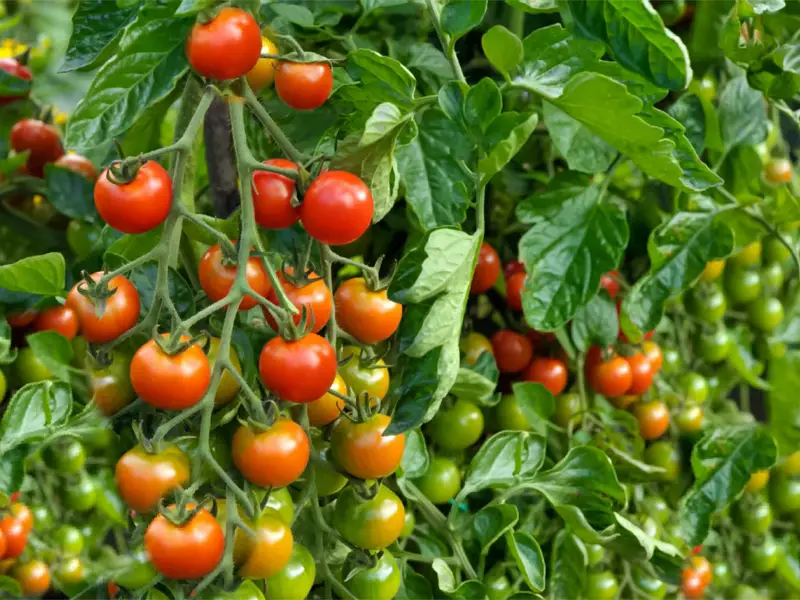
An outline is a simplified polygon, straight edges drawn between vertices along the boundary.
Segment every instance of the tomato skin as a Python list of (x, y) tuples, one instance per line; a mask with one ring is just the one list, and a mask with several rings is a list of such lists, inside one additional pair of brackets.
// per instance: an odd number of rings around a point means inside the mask
[(722, 319), (727, 308), (727, 302), (725, 296), (719, 288), (712, 284), (710, 289), (705, 288), (692, 290), (685, 295), (684, 302), (688, 311), (694, 316), (704, 322), (712, 324), (716, 323)]
[(94, 193), (94, 202), (100, 216), (111, 227), (124, 233), (135, 234), (147, 232), (161, 224), (168, 216), (172, 200), (172, 181), (166, 170), (159, 164), (153, 161), (148, 161), (140, 168), (133, 181), (120, 185), (114, 184), (108, 177), (108, 169), (104, 170), (95, 184)]
[(66, 503), (69, 508), (75, 511), (82, 512), (90, 511), (95, 506), (97, 499), (97, 489), (92, 479), (88, 477), (85, 473), (81, 473), (77, 482), (69, 486), (66, 491), (65, 498)]
[[(344, 403), (341, 399), (332, 393), (328, 392), (320, 398), (312, 402), (307, 405), (307, 413), (310, 425), (316, 427), (323, 427), (333, 422), (341, 413)], [(342, 395), (347, 395), (347, 384), (338, 372), (330, 389)]]
[(494, 425), (498, 431), (521, 431), (530, 430), (530, 425), (522, 411), (516, 398), (513, 394), (505, 394), (497, 405), (493, 408), (493, 415)]
[(30, 347), (21, 349), (14, 363), (15, 369), (22, 383), (29, 383), (51, 379), (53, 375), (47, 367), (36, 355)]
[(611, 298), (616, 298), (619, 292), (620, 287), (619, 282), (619, 273), (616, 269), (602, 275), (600, 281), (600, 286), (605, 288)]
[(633, 380), (633, 375), (630, 364), (623, 358), (619, 356), (613, 356), (607, 360), (598, 362), (592, 365), (587, 361), (588, 379), (590, 385), (594, 391), (610, 398), (621, 395), (626, 394), (631, 387)]
[(92, 400), (101, 413), (107, 416), (111, 416), (115, 414), (134, 400), (136, 395), (130, 380), (130, 369), (131, 357), (119, 351), (113, 351), (111, 364), (107, 367), (90, 370), (87, 375), (89, 394)]
[(762, 251), (765, 264), (779, 263), (783, 263), (791, 258), (791, 252), (781, 241), (779, 237), (775, 236), (768, 236), (762, 243), (763, 248)]
[[(20, 63), (16, 59), (9, 57), (0, 58), (0, 70), (5, 72), (14, 77), (28, 81), (32, 80), (32, 75), (28, 67)], [(0, 97), (0, 106), (4, 106), (16, 100), (28, 97), (28, 92), (20, 96), (4, 96)]]
[[(209, 386), (211, 378), (211, 371), (208, 359), (199, 345), (193, 344), (185, 350), (170, 357), (160, 349), (155, 340), (151, 339), (137, 350), (131, 362), (130, 372), (132, 385), (138, 396), (147, 404), (165, 410), (181, 410), (197, 404), (204, 396)], [(189, 342), (188, 336), (182, 336), (181, 342)]]
[(450, 408), (440, 408), (426, 429), (433, 442), (439, 447), (447, 450), (456, 451), (464, 450), (477, 442), (484, 430), (484, 415), (478, 406), (471, 402), (463, 399), (458, 399)]
[(676, 423), (680, 431), (686, 433), (693, 433), (698, 431), (702, 428), (703, 422), (703, 410), (701, 406), (695, 405), (686, 405), (676, 417)]
[(662, 440), (654, 442), (647, 447), (644, 453), (644, 458), (647, 463), (665, 469), (665, 472), (659, 476), (661, 480), (671, 482), (676, 480), (680, 472), (680, 454), (677, 448), (671, 443), (667, 441)]
[(56, 579), (60, 584), (75, 585), (83, 581), (84, 577), (84, 567), (79, 557), (72, 557), (62, 561), (56, 572)]
[(567, 368), (563, 361), (558, 359), (542, 357), (537, 357), (527, 366), (523, 372), (522, 377), (524, 381), (535, 382), (542, 384), (546, 388), (555, 396), (559, 395), (565, 388), (567, 384), (568, 376)]
[(311, 462), (310, 466), (314, 469), (316, 489), (319, 496), (323, 497), (335, 494), (345, 487), (348, 482), (347, 478), (334, 468), (329, 443), (315, 444), (319, 451), (319, 460)]
[(262, 487), (283, 487), (295, 481), (303, 472), (308, 464), (310, 453), (310, 443), (305, 432), (299, 425), (288, 419), (279, 419), (266, 431), (255, 431), (244, 425), (239, 427), (233, 437), (232, 446), (233, 461), (247, 480)]
[(707, 380), (701, 375), (695, 372), (687, 372), (680, 378), (679, 383), (685, 392), (687, 399), (697, 404), (702, 404), (708, 398), (709, 388)]
[(484, 585), (488, 600), (506, 600), (511, 594), (511, 584), (505, 573), (505, 569), (501, 565), (497, 565), (488, 572), (485, 578)]
[(511, 278), (514, 274), (521, 273), (525, 273), (526, 271), (524, 264), (520, 261), (516, 259), (514, 259), (507, 262), (503, 267), (503, 273), (505, 278), (507, 279)]
[(38, 597), (44, 595), (49, 588), (51, 579), (49, 567), (45, 563), (40, 560), (32, 560), (16, 567), (13, 571), (13, 576), (21, 586), (23, 597)]
[(739, 267), (726, 269), (724, 282), (726, 295), (733, 304), (747, 304), (755, 300), (760, 296), (762, 288), (761, 276), (758, 271)]
[(234, 561), (237, 565), (241, 565), (238, 571), (240, 577), (255, 579), (263, 579), (277, 574), (288, 564), (292, 553), (293, 537), (290, 528), (275, 511), (265, 510), (252, 527), (256, 536), (242, 535), (235, 535)]
[(82, 444), (77, 440), (73, 438), (68, 438), (67, 440), (55, 442), (52, 446), (48, 446), (44, 454), (46, 462), (49, 465), (55, 470), (64, 474), (75, 474), (80, 472), (84, 467), (86, 460), (86, 452)]
[(643, 342), (641, 346), (642, 352), (649, 361), (651, 365), (653, 373), (654, 374), (661, 370), (663, 363), (663, 356), (661, 348), (657, 343), (649, 340)]
[(474, 295), (484, 293), (490, 289), (495, 283), (500, 274), (501, 264), (499, 257), (496, 251), (490, 244), (483, 242), (480, 248), (477, 261), (473, 275), (469, 294)]
[(493, 355), (493, 348), (488, 338), (482, 334), (475, 332), (470, 332), (467, 336), (461, 339), (460, 344), (460, 349), (463, 354), (463, 362), (468, 365), (472, 365), (476, 364), (479, 358), (484, 352), (488, 352)]
[(331, 438), (331, 453), (336, 463), (347, 472), (356, 477), (363, 479), (375, 479), (385, 477), (394, 472), (400, 464), (405, 446), (405, 434), (383, 435), (391, 420), (387, 415), (377, 414), (364, 423), (354, 423), (348, 419), (343, 419), (335, 425)]
[(354, 175), (345, 171), (327, 171), (320, 174), (307, 189), (300, 209), (301, 221), (308, 234), (320, 242), (332, 245), (343, 245), (353, 242), (366, 232), (371, 222), (374, 211), (374, 201), (369, 187), (360, 179)]
[(700, 577), (692, 572), (687, 575), (685, 569), (681, 585), (681, 592), (684, 597), (688, 599), (695, 599), (702, 598), (705, 588)]
[(512, 310), (517, 312), (522, 311), (522, 290), (523, 292), (526, 277), (526, 273), (516, 273), (507, 279), (506, 284), (506, 299), (508, 307)]
[(724, 361), (728, 356), (730, 352), (732, 342), (727, 330), (723, 327), (719, 327), (712, 332), (699, 334), (696, 340), (697, 353), (706, 361), (710, 363), (718, 363)]
[[(241, 386), (227, 368), (223, 370), (215, 396), (214, 404), (218, 407), (229, 403), (237, 396)], [(208, 342), (207, 355), (212, 372), (219, 355), (219, 351), (221, 340), (215, 337), (209, 337)], [(229, 348), (228, 358), (234, 369), (240, 376), (242, 373), (241, 364), (237, 353), (232, 344)]]
[(98, 173), (93, 164), (90, 160), (83, 156), (70, 152), (60, 157), (55, 161), (55, 165), (64, 168), (81, 175), (90, 181), (95, 182), (98, 177)]
[(751, 494), (755, 494), (761, 491), (765, 487), (769, 480), (769, 470), (760, 470), (751, 474), (750, 478), (745, 486), (745, 490)]
[(414, 481), (419, 490), (434, 504), (446, 504), (456, 496), (461, 488), (461, 474), (459, 468), (451, 459), (437, 456), (431, 459), (427, 470), (422, 476)]
[(314, 583), (316, 572), (315, 562), (310, 552), (301, 544), (295, 543), (292, 549), (291, 555), (287, 563), (282, 570), (267, 578), (267, 587), (265, 596), (266, 600), (304, 600), (308, 595)]
[(392, 336), (399, 326), (403, 313), (401, 305), (389, 299), (387, 290), (374, 291), (370, 290), (365, 279), (360, 276), (343, 282), (337, 289), (334, 297), (335, 301), (337, 322), (342, 329), (364, 344), (375, 344), (385, 340)]
[[(256, 222), (262, 227), (275, 230), (289, 227), (299, 221), (300, 217), (299, 207), (295, 207), (291, 204), (295, 188), (295, 181), (281, 174), (264, 171), (256, 171), (253, 175), (253, 203)], [(279, 158), (264, 161), (265, 165), (297, 171), (297, 166), (294, 162)]]
[[(67, 298), (67, 305), (75, 311), (80, 321), (82, 335), (90, 343), (102, 344), (112, 341), (133, 327), (136, 323), (140, 314), (141, 304), (139, 295), (135, 286), (124, 276), (119, 275), (114, 277), (108, 282), (108, 287), (115, 292), (106, 300), (103, 314), (98, 317), (94, 303), (88, 298), (81, 294), (79, 290), (86, 290), (86, 282), (82, 281), (76, 284), (70, 291)], [(91, 275), (92, 280), (96, 282), (102, 278), (104, 272), (96, 272)]]
[(389, 371), (382, 359), (377, 360), (372, 367), (362, 367), (360, 363), (362, 350), (357, 346), (344, 346), (341, 352), (341, 360), (345, 361), (340, 368), (340, 374), (354, 395), (359, 396), (365, 393), (371, 398), (383, 399), (388, 391), (390, 383)]
[[(210, 247), (203, 256), (198, 267), (198, 276), (201, 286), (209, 299), (215, 302), (221, 300), (230, 292), (236, 278), (237, 264), (230, 265), (226, 264), (221, 245), (217, 244)], [(250, 288), (264, 298), (272, 291), (269, 280), (258, 257), (249, 257), (246, 264), (246, 280)], [(249, 310), (258, 305), (257, 299), (249, 295), (244, 295), (239, 306), (239, 310)]]
[(169, 446), (157, 453), (148, 453), (140, 444), (121, 456), (115, 467), (115, 480), (121, 497), (130, 508), (141, 513), (150, 513), (157, 509), (159, 500), (164, 497), (172, 490), (187, 484), (190, 478), (190, 462), (184, 452), (175, 446)]
[(354, 597), (373, 600), (390, 600), (396, 596), (400, 588), (401, 582), (400, 571), (393, 555), (389, 551), (384, 551), (379, 559), (375, 567), (369, 569), (365, 568), (361, 569), (350, 579), (344, 582), (344, 586), (352, 593)]
[(741, 525), (747, 533), (754, 535), (762, 535), (769, 531), (773, 521), (773, 514), (769, 503), (763, 500), (755, 503), (748, 503), (745, 505), (741, 502), (736, 505), (736, 509), (737, 524), (741, 523)]
[(10, 133), (10, 145), (18, 154), (28, 150), (30, 154), (26, 163), (26, 169), (31, 176), (42, 178), (44, 174), (44, 166), (55, 161), (64, 154), (58, 131), (53, 126), (36, 119), (23, 119), (13, 126)]
[[(276, 63), (276, 59), (264, 58), (259, 58), (256, 64), (245, 76), (252, 90), (257, 93), (264, 88), (273, 82)], [(279, 52), (276, 46), (269, 38), (262, 36), (261, 41), (261, 54), (268, 54), (277, 55)]]
[(82, 551), (84, 547), (84, 539), (80, 530), (73, 526), (67, 525), (60, 525), (53, 535), (53, 540), (60, 551), (66, 555), (79, 555)]
[(70, 306), (65, 306), (57, 305), (43, 310), (35, 319), (32, 326), (35, 331), (54, 331), (71, 341), (77, 334), (80, 328), (80, 324), (77, 313)]
[(6, 547), (4, 558), (14, 558), (22, 554), (27, 544), (27, 535), (25, 522), (16, 518), (12, 515), (7, 515), (0, 520), (0, 531), (3, 535), (5, 539)]
[(261, 54), (262, 40), (258, 24), (252, 16), (244, 10), (228, 7), (221, 10), (214, 19), (206, 23), (197, 23), (193, 27), (186, 44), (186, 54), (191, 67), (201, 76), (218, 80), (229, 80), (243, 76), (256, 66)]
[(726, 260), (722, 259), (708, 261), (700, 278), (701, 281), (713, 281), (719, 278), (724, 269)]
[(274, 79), (275, 83), (275, 88), (282, 101), (295, 110), (312, 110), (324, 104), (330, 95), (333, 85), (333, 79), (331, 67), (328, 63), (300, 63), (281, 61), (277, 66)]
[(761, 331), (768, 332), (772, 332), (778, 327), (783, 320), (784, 316), (784, 309), (780, 299), (773, 297), (761, 297), (748, 305), (748, 320), (751, 325)]
[(800, 474), (800, 449), (785, 457), (779, 468), (783, 474), (791, 476)]
[(399, 537), (404, 525), (405, 510), (401, 501), (395, 493), (381, 484), (374, 498), (364, 501), (358, 497), (354, 487), (347, 487), (338, 495), (333, 520), (333, 525), (346, 541), (364, 550), (380, 550), (392, 544)]
[(517, 332), (510, 330), (500, 330), (493, 334), (491, 338), (491, 342), (497, 366), (500, 372), (505, 374), (522, 372), (531, 361), (533, 356), (533, 345), (527, 337)]
[[(333, 299), (331, 293), (324, 281), (316, 273), (312, 272), (307, 275), (311, 282), (298, 287), (284, 277), (282, 273), (277, 274), (281, 285), (289, 300), (300, 310), (293, 318), (294, 324), (299, 324), (302, 319), (302, 307), (305, 306), (307, 311), (312, 315), (308, 318), (313, 318), (312, 333), (318, 333), (329, 321)], [(273, 329), (277, 330), (277, 323), (266, 308), (262, 308), (267, 321)], [(276, 291), (272, 288), (266, 296), (275, 304), (279, 303)], [(287, 269), (291, 273), (293, 269)]]
[(570, 423), (577, 425), (581, 423), (583, 417), (580, 413), (582, 408), (581, 403), (581, 397), (577, 394), (571, 393), (569, 394), (561, 394), (555, 398), (555, 410), (552, 419), (558, 425), (564, 428), (568, 427)]
[[(144, 536), (144, 546), (154, 568), (161, 574), (170, 579), (198, 579), (210, 573), (217, 565), (222, 558), (224, 551), (224, 535), (221, 526), (207, 510), (201, 508), (185, 525), (180, 527), (171, 523), (160, 513), (149, 523)], [(190, 503), (187, 507), (191, 511), (196, 507)]]
[(767, 536), (758, 544), (751, 544), (746, 546), (746, 565), (753, 571), (760, 574), (768, 573), (774, 571), (777, 565), (778, 557), (780, 551), (777, 545), (774, 541), (771, 536)]
[(653, 440), (659, 437), (665, 433), (669, 426), (669, 412), (666, 406), (660, 401), (653, 401), (649, 402), (640, 402), (633, 406), (632, 411), (639, 421), (640, 427), (640, 433), (643, 439), (648, 440)]
[(21, 312), (12, 313), (5, 316), (8, 323), (12, 328), (24, 328), (31, 324), (39, 314), (39, 312), (33, 309), (28, 309)]
[(770, 500), (773, 507), (779, 513), (795, 513), (800, 511), (800, 479), (793, 477), (789, 477), (781, 473), (770, 479)]
[[(30, 533), (34, 525), (34, 516), (32, 511), (26, 504), (19, 502), (14, 502), (10, 507), (10, 512), (13, 517), (22, 523), (25, 534)], [(1, 552), (0, 556), (2, 556)]]
[(314, 333), (310, 333), (296, 341), (287, 341), (280, 337), (274, 338), (265, 344), (259, 357), (259, 370), (262, 381), (267, 388), (284, 400), (300, 403), (307, 403), (315, 401), (327, 393), (337, 374), (337, 362), (335, 350), (327, 340)]
[(764, 173), (768, 182), (774, 185), (791, 182), (792, 176), (792, 165), (790, 161), (784, 158), (776, 158), (769, 161), (764, 168)]
[(633, 583), (635, 587), (645, 593), (648, 597), (660, 600), (666, 596), (667, 588), (666, 584), (659, 579), (648, 574), (645, 570), (640, 568), (633, 571)]
[(592, 600), (611, 600), (616, 597), (619, 585), (615, 575), (610, 571), (606, 570), (601, 572), (589, 572), (586, 582), (586, 597)]

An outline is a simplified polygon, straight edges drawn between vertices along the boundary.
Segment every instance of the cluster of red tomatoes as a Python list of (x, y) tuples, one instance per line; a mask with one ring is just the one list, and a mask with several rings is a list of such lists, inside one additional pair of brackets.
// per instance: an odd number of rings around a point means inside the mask
[(0, 574), (9, 573), (17, 582), (20, 586), (23, 596), (39, 596), (46, 592), (50, 585), (50, 569), (44, 562), (35, 559), (23, 562), (17, 560), (24, 552), (28, 543), (28, 536), (34, 525), (34, 516), (28, 506), (20, 502), (13, 502), (10, 506), (3, 510), (4, 514), (0, 513)]

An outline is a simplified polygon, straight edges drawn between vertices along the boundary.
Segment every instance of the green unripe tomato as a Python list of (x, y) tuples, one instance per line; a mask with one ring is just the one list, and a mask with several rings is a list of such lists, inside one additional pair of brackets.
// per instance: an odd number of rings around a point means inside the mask
[(156, 576), (158, 575), (144, 551), (140, 550), (128, 555), (122, 557), (123, 564), (115, 577), (115, 582), (121, 587), (130, 590), (137, 590), (151, 583)]
[(716, 96), (717, 86), (716, 78), (711, 73), (707, 73), (698, 81), (697, 91), (697, 95), (709, 102), (713, 102)]
[(294, 506), (292, 497), (287, 488), (282, 488), (272, 489), (266, 504), (266, 508), (270, 508), (276, 511), (286, 524), (291, 524), (294, 513)]
[(400, 572), (395, 559), (389, 551), (384, 551), (374, 568), (366, 569), (361, 569), (347, 581), (343, 582), (345, 586), (357, 599), (382, 600), (392, 600), (400, 589), (401, 579)]
[(488, 600), (506, 600), (509, 596), (511, 592), (511, 584), (505, 573), (505, 569), (501, 565), (497, 565), (490, 570), (487, 574), (484, 583)]
[(347, 483), (347, 478), (337, 471), (333, 466), (333, 460), (331, 456), (329, 444), (315, 442), (315, 447), (319, 448), (319, 461), (314, 460), (309, 463), (309, 468), (314, 468), (316, 489), (319, 496), (327, 496), (335, 494), (345, 487)]
[(665, 469), (664, 473), (660, 475), (660, 479), (664, 481), (675, 481), (680, 473), (680, 454), (677, 448), (671, 442), (664, 440), (651, 443), (644, 452), (644, 458), (647, 463)]
[(605, 555), (605, 550), (603, 546), (598, 544), (586, 544), (588, 563), (589, 566), (595, 566), (599, 564), (603, 559)]
[(794, 477), (788, 477), (782, 473), (776, 473), (770, 478), (769, 487), (769, 494), (772, 507), (780, 514), (800, 512), (800, 478)]
[(25, 384), (52, 379), (54, 375), (35, 354), (29, 346), (20, 351), (14, 363), (14, 367), (21, 383)]
[(762, 268), (761, 272), (761, 276), (765, 291), (769, 294), (774, 294), (780, 291), (783, 286), (785, 279), (784, 267), (779, 262), (771, 262)]
[(683, 361), (677, 349), (673, 348), (662, 348), (663, 365), (662, 368), (663, 372), (667, 374), (675, 374), (681, 371)]
[(729, 262), (734, 265), (743, 267), (752, 266), (759, 264), (761, 260), (762, 249), (762, 245), (760, 241), (755, 241), (745, 246), (736, 254), (730, 257)]
[(703, 424), (703, 409), (699, 405), (691, 404), (687, 404), (677, 415), (675, 419), (676, 424), (681, 432), (686, 433), (694, 433), (700, 430)]
[(718, 363), (723, 361), (728, 357), (730, 350), (732, 341), (728, 332), (724, 327), (719, 327), (712, 332), (700, 332), (695, 341), (697, 352), (704, 360), (710, 363)]
[(494, 408), (494, 421), (499, 431), (519, 431), (530, 430), (530, 425), (519, 406), (517, 399), (513, 394), (506, 394)]
[(739, 584), (734, 588), (733, 593), (733, 600), (763, 600), (761, 596), (758, 591), (754, 588), (748, 585), (743, 584)]
[(644, 499), (643, 504), (644, 512), (661, 525), (665, 524), (670, 518), (671, 512), (667, 503), (661, 496), (648, 496)]
[(684, 297), (684, 303), (688, 312), (700, 320), (704, 322), (713, 324), (722, 319), (727, 308), (727, 302), (725, 296), (715, 283), (703, 285), (689, 291)]
[(555, 401), (555, 411), (553, 417), (553, 421), (558, 425), (565, 428), (572, 422), (573, 426), (580, 424), (583, 416), (579, 414), (581, 409), (581, 399), (579, 395), (574, 393), (569, 393), (556, 396)]
[(733, 582), (733, 577), (730, 568), (726, 562), (714, 562), (712, 565), (712, 584), (715, 588), (723, 590), (729, 587)]
[(772, 510), (769, 503), (765, 501), (761, 501), (754, 503), (743, 503), (740, 501), (736, 506), (736, 513), (737, 523), (741, 523), (743, 527), (748, 533), (756, 535), (768, 532), (772, 524), (773, 520)]
[(680, 379), (680, 384), (686, 396), (687, 400), (697, 404), (702, 404), (708, 397), (708, 384), (705, 378), (697, 372), (686, 372)]
[(788, 347), (786, 343), (774, 340), (771, 340), (763, 335), (759, 335), (756, 339), (754, 345), (755, 356), (761, 361), (764, 362), (785, 356)]
[(401, 533), (400, 538), (406, 538), (412, 534), (416, 523), (414, 512), (412, 510), (408, 510), (405, 514), (404, 524)]
[[(80, 530), (73, 526), (69, 525), (61, 525), (55, 531), (53, 535), (53, 540), (55, 544), (64, 555), (77, 555), (81, 553), (84, 547), (84, 539)], [(38, 527), (38, 523), (35, 525)]]
[(763, 539), (760, 543), (746, 545), (746, 565), (753, 571), (760, 574), (768, 573), (774, 571), (777, 565), (779, 554), (779, 547), (769, 535)]
[(659, 600), (663, 599), (666, 595), (667, 587), (665, 583), (659, 579), (652, 576), (643, 569), (639, 568), (635, 568), (632, 573), (633, 584), (638, 589), (651, 598)]
[(78, 480), (67, 485), (66, 489), (65, 498), (67, 506), (73, 510), (80, 512), (85, 512), (91, 510), (95, 505), (97, 497), (97, 490), (93, 480), (83, 473)]
[(747, 304), (755, 300), (761, 295), (762, 287), (762, 283), (760, 273), (756, 270), (737, 267), (726, 268), (724, 280), (724, 285), (727, 296), (731, 303), (740, 305)]
[(616, 576), (611, 571), (607, 571), (589, 573), (586, 582), (586, 597), (592, 600), (613, 600), (616, 596), (619, 586)]
[(63, 474), (76, 474), (82, 470), (86, 461), (86, 453), (83, 444), (74, 438), (56, 442), (47, 448), (46, 455), (46, 461), (51, 468)]
[(315, 563), (312, 555), (304, 546), (298, 543), (294, 543), (289, 561), (283, 569), (274, 575), (266, 579), (267, 587), (265, 596), (266, 600), (302, 600), (306, 598), (314, 584), (316, 573)]
[(461, 475), (458, 466), (451, 460), (445, 457), (437, 456), (430, 461), (429, 466), (424, 475), (414, 481), (419, 490), (434, 504), (444, 504), (455, 498), (461, 488)]
[(34, 519), (34, 526), (37, 532), (45, 532), (51, 529), (53, 525), (53, 516), (51, 510), (47, 507), (43, 505), (36, 505), (31, 507), (31, 511)]
[(761, 297), (752, 302), (748, 307), (748, 321), (754, 327), (765, 332), (773, 332), (783, 320), (784, 316), (784, 309), (782, 304), (779, 299), (772, 297)]
[(457, 451), (464, 450), (477, 442), (483, 432), (484, 426), (484, 415), (478, 406), (466, 400), (458, 399), (452, 406), (439, 411), (432, 420), (427, 429), (432, 441), (438, 446), (446, 450)]
[(58, 582), (63, 585), (75, 585), (81, 583), (84, 579), (84, 567), (80, 558), (74, 556), (62, 560), (55, 572), (55, 577)]
[(778, 237), (774, 236), (769, 236), (763, 240), (763, 258), (766, 263), (785, 263), (791, 256), (791, 251), (782, 243)]

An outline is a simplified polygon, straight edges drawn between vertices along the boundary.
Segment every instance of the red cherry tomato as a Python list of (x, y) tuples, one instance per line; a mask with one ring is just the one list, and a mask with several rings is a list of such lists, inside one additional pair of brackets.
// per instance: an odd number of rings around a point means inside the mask
[(147, 232), (161, 224), (168, 216), (172, 200), (172, 181), (166, 170), (155, 161), (147, 161), (138, 171), (134, 179), (128, 183), (117, 185), (108, 178), (108, 169), (104, 170), (95, 184), (94, 193), (95, 205), (102, 219), (110, 226), (124, 233), (135, 234)]
[(384, 433), (391, 420), (387, 415), (377, 414), (365, 422), (355, 423), (348, 419), (343, 419), (335, 424), (331, 439), (331, 448), (332, 456), (338, 465), (353, 476), (364, 479), (374, 479), (386, 477), (393, 473), (400, 464), (405, 446), (404, 434), (387, 435)]
[(79, 154), (69, 153), (62, 156), (55, 161), (55, 165), (72, 171), (81, 175), (90, 181), (95, 182), (98, 177), (98, 173), (91, 161)]
[(0, 520), (0, 530), (5, 538), (6, 548), (4, 558), (14, 558), (22, 554), (27, 544), (27, 533), (25, 530), (25, 523), (12, 515), (7, 515)]
[(491, 342), (494, 355), (498, 368), (501, 373), (517, 373), (522, 371), (530, 362), (533, 356), (533, 345), (527, 337), (517, 332), (509, 330), (501, 330), (492, 335)]
[[(312, 333), (317, 333), (327, 324), (330, 316), (333, 299), (330, 291), (324, 281), (316, 273), (312, 272), (307, 275), (311, 282), (298, 287), (284, 277), (283, 272), (278, 275), (282, 287), (292, 304), (300, 310), (304, 305), (313, 317)], [(267, 309), (263, 309), (265, 318), (273, 329), (277, 329), (277, 324)], [(266, 297), (274, 303), (278, 305), (278, 298), (275, 290), (271, 289)], [(295, 324), (299, 324), (302, 318), (302, 310), (293, 317)], [(289, 274), (293, 273), (293, 268), (286, 269)]]
[(37, 331), (46, 331), (50, 330), (55, 331), (71, 341), (79, 331), (80, 324), (78, 314), (69, 306), (62, 306), (58, 305), (43, 310), (36, 318), (33, 322), (33, 328)]
[[(256, 222), (262, 227), (269, 229), (284, 229), (296, 223), (300, 218), (299, 207), (295, 207), (291, 204), (295, 188), (295, 181), (277, 173), (261, 171), (256, 171), (253, 176), (253, 202)], [(275, 167), (297, 171), (297, 165), (291, 161), (281, 158), (266, 160), (264, 164)]]
[(308, 464), (310, 453), (310, 443), (305, 431), (296, 423), (287, 419), (279, 419), (268, 429), (264, 431), (253, 430), (245, 425), (239, 427), (233, 437), (232, 446), (233, 461), (247, 480), (261, 487), (284, 487), (298, 479)]
[(350, 173), (343, 171), (328, 171), (319, 175), (307, 189), (300, 210), (301, 221), (309, 235), (326, 244), (337, 245), (348, 244), (356, 240), (369, 228), (374, 212), (374, 202), (369, 188), (361, 179)]
[(244, 10), (228, 7), (223, 9), (209, 22), (195, 24), (187, 41), (186, 52), (191, 67), (201, 76), (220, 80), (235, 79), (248, 73), (256, 64), (260, 58), (262, 43), (260, 30), (258, 24), (252, 16)]
[(509, 279), (513, 275), (519, 273), (525, 273), (526, 271), (524, 265), (521, 261), (515, 259), (506, 263), (503, 268), (504, 278)]
[(332, 69), (328, 63), (310, 63), (278, 62), (274, 80), (276, 90), (281, 100), (291, 107), (297, 110), (312, 110), (322, 105), (329, 98), (333, 85)]
[(705, 588), (700, 578), (694, 574), (682, 577), (681, 592), (685, 598), (694, 600), (695, 599), (702, 598)]
[[(5, 72), (14, 77), (28, 81), (32, 80), (32, 75), (27, 66), (23, 65), (13, 58), (8, 57), (6, 58), (0, 58), (0, 70)], [(0, 97), (0, 106), (4, 106), (18, 99), (24, 98), (28, 96), (26, 92), (24, 95), (18, 96), (4, 96)]]
[(630, 395), (640, 395), (646, 392), (650, 388), (655, 372), (648, 358), (641, 352), (625, 358), (631, 368), (632, 382), (630, 387), (626, 393)]
[(53, 127), (37, 119), (23, 119), (13, 126), (10, 133), (10, 143), (12, 148), (19, 153), (26, 151), (30, 152), (26, 165), (26, 169), (31, 176), (38, 177), (44, 177), (44, 166), (55, 161), (63, 155), (63, 151), (58, 131)]
[(600, 282), (601, 287), (605, 288), (611, 298), (616, 298), (620, 287), (618, 280), (620, 275), (616, 269), (602, 275)]
[(611, 398), (625, 394), (630, 389), (633, 379), (631, 368), (627, 361), (619, 356), (614, 356), (604, 361), (601, 357), (599, 361), (587, 359), (586, 364), (589, 383), (593, 390), (607, 397)]
[(524, 370), (522, 377), (525, 381), (542, 383), (554, 396), (561, 394), (567, 385), (568, 374), (566, 366), (562, 360), (551, 358), (538, 357), (533, 359), (529, 366)]
[(525, 282), (526, 274), (523, 272), (514, 274), (506, 280), (506, 299), (508, 307), (512, 310), (517, 311), (522, 311), (522, 292)]
[(9, 325), (14, 328), (24, 328), (31, 324), (39, 314), (39, 312), (33, 309), (28, 309), (23, 311), (6, 315), (6, 319)]
[[(101, 316), (97, 316), (96, 305), (79, 291), (86, 288), (86, 281), (81, 281), (72, 288), (67, 297), (67, 305), (75, 311), (80, 321), (82, 334), (88, 342), (100, 344), (112, 341), (130, 329), (135, 325), (140, 313), (140, 297), (134, 285), (125, 276), (115, 276), (108, 283), (109, 289), (115, 292), (105, 300), (104, 310)], [(90, 277), (95, 281), (99, 281), (104, 273), (96, 271)]]
[(500, 259), (495, 249), (489, 244), (484, 242), (481, 246), (470, 289), (470, 294), (474, 295), (483, 293), (489, 290), (494, 284), (500, 272)]
[(293, 402), (304, 403), (313, 402), (326, 394), (334, 381), (338, 366), (335, 350), (327, 340), (314, 333), (310, 333), (296, 341), (287, 341), (280, 337), (274, 338), (265, 344), (259, 357), (259, 371), (264, 385), (282, 399)]
[(387, 290), (374, 291), (369, 288), (365, 279), (360, 277), (347, 280), (338, 287), (335, 293), (336, 318), (339, 326), (345, 331), (361, 342), (367, 344), (376, 344), (389, 338), (398, 329), (403, 313), (402, 306), (388, 298)]
[[(216, 244), (208, 249), (201, 260), (198, 270), (198, 276), (201, 286), (208, 297), (213, 301), (218, 301), (225, 297), (233, 286), (237, 271), (236, 264), (226, 264), (225, 257), (220, 245)], [(267, 276), (258, 257), (249, 257), (246, 266), (246, 280), (251, 289), (263, 297), (267, 296), (272, 290)], [(256, 299), (249, 295), (245, 295), (239, 306), (239, 310), (248, 310), (254, 308), (258, 303)]]

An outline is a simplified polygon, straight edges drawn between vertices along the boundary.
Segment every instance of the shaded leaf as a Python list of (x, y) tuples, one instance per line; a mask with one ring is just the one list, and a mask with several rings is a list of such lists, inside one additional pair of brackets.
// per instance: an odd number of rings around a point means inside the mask
[(518, 482), (530, 479), (539, 470), (544, 460), (545, 441), (543, 437), (525, 432), (516, 432), (505, 431), (496, 434), (489, 438), (481, 447), (470, 463), (459, 498), (463, 498), (472, 493), (485, 488), (501, 488), (508, 487)]
[(543, 102), (543, 117), (553, 143), (558, 151), (567, 162), (570, 169), (590, 174), (607, 170), (617, 155), (617, 150), (578, 121), (548, 102)]
[(545, 588), (546, 569), (543, 555), (540, 546), (534, 537), (527, 533), (521, 532), (510, 532), (506, 534), (506, 542), (509, 549), (525, 582), (532, 591), (540, 592)]
[(17, 391), (7, 404), (0, 425), (0, 449), (4, 453), (20, 444), (34, 440), (52, 431), (66, 422), (72, 407), (72, 391), (67, 383), (55, 381), (42, 381), (25, 385)]
[(88, 70), (96, 67), (109, 58), (114, 51), (125, 27), (133, 21), (138, 11), (138, 6), (127, 6), (123, 8), (107, 0), (84, 0), (78, 4), (72, 19), (72, 31), (60, 73), (78, 70)]

